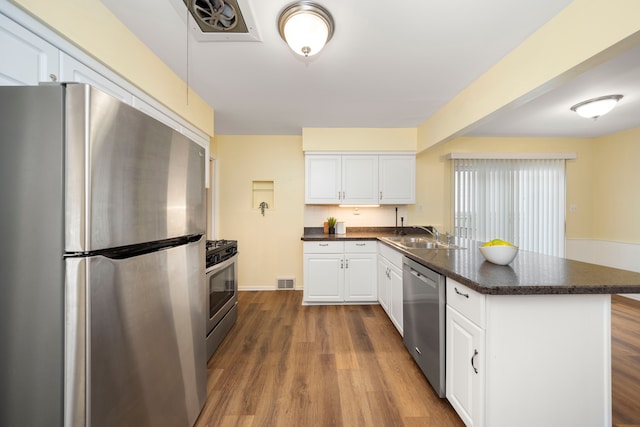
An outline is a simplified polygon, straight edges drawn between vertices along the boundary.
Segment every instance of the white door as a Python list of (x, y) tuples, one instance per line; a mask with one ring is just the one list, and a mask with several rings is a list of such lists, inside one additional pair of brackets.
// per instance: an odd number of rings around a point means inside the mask
[(391, 319), (402, 336), (403, 333), (403, 277), (402, 270), (394, 265), (390, 263), (390, 285), (389, 283), (390, 291)]
[(447, 306), (446, 335), (447, 339), (446, 348), (446, 397), (467, 426), (479, 427), (483, 425), (484, 394), (483, 390), (484, 378), (484, 331), (465, 317), (455, 310)]
[(305, 204), (339, 204), (341, 196), (341, 156), (321, 155), (307, 155), (305, 158)]
[(0, 15), (0, 59), (0, 85), (10, 86), (17, 85), (36, 85), (41, 82), (49, 82), (58, 80), (59, 68), (59, 53), (58, 49), (3, 15)]
[(404, 156), (397, 155), (393, 156), (379, 156), (380, 179), (379, 183), (380, 189), (380, 204), (411, 204), (415, 203), (415, 188), (416, 184), (415, 163), (415, 156), (411, 155)]
[(344, 298), (344, 258), (342, 254), (304, 254), (304, 300), (307, 302), (342, 302)]
[(345, 254), (345, 301), (378, 301), (377, 293), (376, 266), (377, 254), (372, 254), (361, 253), (357, 254)]
[(342, 156), (342, 204), (379, 204), (378, 189), (378, 156), (356, 155)]
[(377, 274), (378, 272), (377, 282), (378, 280), (378, 300), (380, 304), (387, 314), (390, 315), (390, 280), (389, 269), (387, 261), (380, 255), (377, 262), (378, 266)]

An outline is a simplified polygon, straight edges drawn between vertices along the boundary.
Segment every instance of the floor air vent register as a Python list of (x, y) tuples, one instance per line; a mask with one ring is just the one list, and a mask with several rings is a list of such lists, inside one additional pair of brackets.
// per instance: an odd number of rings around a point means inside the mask
[(295, 287), (295, 279), (293, 278), (278, 278), (277, 281), (277, 289), (280, 290), (293, 290)]

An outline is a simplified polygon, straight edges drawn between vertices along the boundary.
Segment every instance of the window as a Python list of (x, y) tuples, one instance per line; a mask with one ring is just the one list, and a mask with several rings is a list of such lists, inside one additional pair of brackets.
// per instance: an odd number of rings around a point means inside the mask
[(496, 238), (506, 240), (524, 250), (557, 256), (564, 256), (565, 216), (565, 159), (507, 159), (459, 158), (459, 155), (452, 154), (454, 165), (454, 231), (456, 235), (480, 241), (486, 241)]

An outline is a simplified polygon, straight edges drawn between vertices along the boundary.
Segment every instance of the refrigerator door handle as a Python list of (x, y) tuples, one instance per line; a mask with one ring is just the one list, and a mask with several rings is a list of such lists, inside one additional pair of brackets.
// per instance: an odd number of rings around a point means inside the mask
[(86, 368), (89, 362), (88, 333), (87, 323), (88, 311), (86, 290), (87, 266), (86, 258), (69, 258), (65, 260), (66, 265), (65, 280), (65, 339), (64, 378), (64, 427), (85, 426), (89, 415), (88, 400), (86, 394), (87, 377), (88, 373)]

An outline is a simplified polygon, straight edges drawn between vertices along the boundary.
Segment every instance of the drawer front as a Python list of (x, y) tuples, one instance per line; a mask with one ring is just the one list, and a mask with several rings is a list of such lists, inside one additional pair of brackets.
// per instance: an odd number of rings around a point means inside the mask
[(376, 253), (377, 249), (377, 241), (373, 240), (374, 241), (345, 241), (344, 244), (345, 253)]
[(344, 242), (340, 241), (339, 242), (321, 241), (308, 241), (303, 243), (303, 253), (344, 253)]
[(403, 257), (402, 253), (390, 247), (383, 243), (379, 243), (379, 254), (388, 260), (393, 264), (400, 269), (404, 268), (403, 267)]
[(462, 314), (481, 328), (485, 328), (485, 315), (486, 295), (481, 294), (458, 282), (448, 277), (446, 278), (447, 300), (447, 304)]

